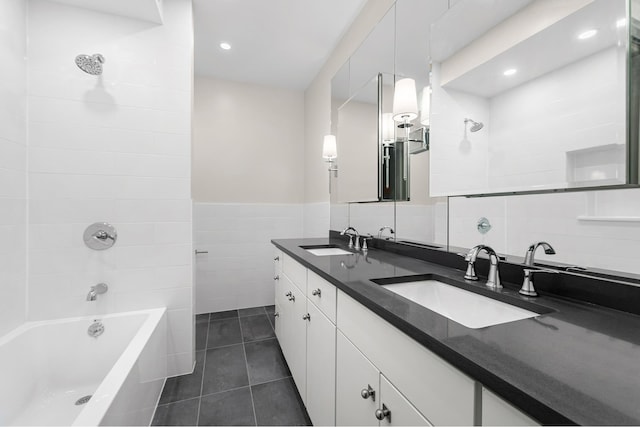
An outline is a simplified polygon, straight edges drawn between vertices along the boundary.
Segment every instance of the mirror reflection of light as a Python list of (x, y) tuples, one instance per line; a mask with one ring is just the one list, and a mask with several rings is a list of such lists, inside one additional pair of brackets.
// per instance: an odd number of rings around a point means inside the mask
[(583, 40), (588, 39), (596, 35), (598, 31), (596, 29), (592, 29), (581, 33), (581, 34), (578, 35), (578, 39)]
[(515, 74), (516, 74), (517, 70), (518, 69), (512, 68), (504, 71), (503, 74), (505, 76), (511, 76)]
[(626, 26), (626, 22), (627, 22), (626, 18), (621, 18), (616, 21), (616, 27), (619, 28)]

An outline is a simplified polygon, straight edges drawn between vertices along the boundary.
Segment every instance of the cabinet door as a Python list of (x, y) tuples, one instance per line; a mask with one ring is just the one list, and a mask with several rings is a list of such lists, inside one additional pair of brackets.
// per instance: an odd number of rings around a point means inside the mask
[(293, 299), (287, 301), (290, 316), (287, 320), (290, 326), (286, 333), (285, 341), (288, 348), (285, 357), (302, 400), (306, 404), (306, 336), (307, 320), (303, 319), (307, 312), (307, 300), (303, 292), (294, 285), (291, 290)]
[(307, 324), (307, 367), (306, 400), (307, 410), (313, 424), (326, 426), (335, 425), (335, 379), (336, 361), (335, 357), (336, 345), (336, 329), (334, 324), (326, 317), (320, 311), (316, 306), (308, 301), (307, 306), (309, 317)]
[[(376, 368), (341, 332), (337, 330), (337, 337), (336, 348), (337, 352), (336, 361), (336, 425), (365, 426), (376, 426), (380, 424), (375, 416), (375, 412), (378, 407), (377, 403), (379, 398), (379, 372)], [(361, 391), (371, 389), (370, 395), (364, 399)]]
[(427, 419), (391, 384), (385, 376), (381, 374), (380, 379), (380, 396), (379, 409), (386, 409), (390, 413), (380, 422), (380, 426), (431, 426)]
[(539, 424), (525, 414), (485, 388), (483, 386), (482, 393), (482, 425), (503, 426), (537, 426)]

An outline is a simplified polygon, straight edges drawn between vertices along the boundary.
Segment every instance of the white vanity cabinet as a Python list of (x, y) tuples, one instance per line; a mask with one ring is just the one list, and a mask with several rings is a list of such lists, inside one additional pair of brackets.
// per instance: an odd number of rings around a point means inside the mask
[(275, 282), (276, 334), (300, 394), (314, 425), (376, 425), (380, 426), (405, 425), (537, 425), (532, 419), (486, 389), (472, 379), (315, 273), (281, 252), (277, 257), (275, 271), (280, 276)]
[[(383, 375), (419, 413), (435, 425), (475, 425), (475, 381), (467, 376), (350, 297), (342, 291), (338, 291), (337, 302), (337, 327)], [(407, 422), (413, 417), (407, 414)]]
[(416, 409), (389, 381), (344, 335), (339, 330), (337, 334), (336, 393), (336, 425), (347, 425), (354, 426), (369, 425), (392, 426), (427, 426), (432, 425)]
[(487, 389), (483, 387), (482, 392), (482, 425), (501, 426), (536, 426), (541, 425)]
[[(275, 285), (276, 322), (275, 329), (281, 347), (299, 392), (314, 425), (335, 425), (335, 311), (336, 291), (335, 287), (301, 265), (284, 253), (282, 258), (282, 272)], [(309, 289), (306, 280), (311, 277)]]

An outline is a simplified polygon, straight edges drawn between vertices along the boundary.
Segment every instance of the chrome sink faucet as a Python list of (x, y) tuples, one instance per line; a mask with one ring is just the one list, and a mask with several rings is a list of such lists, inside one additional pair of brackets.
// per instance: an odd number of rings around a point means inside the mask
[[(349, 248), (353, 248), (356, 250), (360, 250), (360, 238), (357, 230), (353, 227), (350, 226), (346, 228), (339, 234), (342, 235), (348, 235), (349, 237), (349, 241), (348, 246)], [(355, 244), (354, 246), (353, 239), (354, 235), (355, 237)]]
[(379, 229), (379, 232), (377, 236), (378, 239), (381, 239), (382, 237), (383, 232), (388, 229), (390, 233), (392, 236), (386, 238), (386, 240), (390, 240), (393, 236), (395, 233), (392, 227), (390, 226), (384, 226)]
[[(524, 277), (522, 286), (518, 293), (530, 297), (534, 297), (538, 296), (534, 286), (533, 279), (534, 274), (539, 273), (557, 273), (557, 270), (543, 269), (535, 269), (524, 268)], [(527, 266), (534, 266), (535, 262), (534, 257), (538, 247), (542, 246), (546, 255), (552, 255), (556, 253), (552, 246), (546, 242), (542, 241), (531, 244), (526, 253), (524, 264)]]
[(97, 285), (93, 286), (92, 285), (89, 292), (87, 295), (86, 300), (89, 301), (94, 301), (98, 298), (96, 297), (100, 294), (103, 294), (107, 292), (108, 288), (107, 284), (103, 283), (98, 283)]
[(549, 243), (543, 241), (539, 241), (530, 245), (525, 255), (525, 259), (524, 264), (529, 266), (533, 266), (535, 262), (534, 259), (536, 250), (541, 246), (544, 248), (545, 254), (550, 255), (557, 254), (553, 248)]
[(468, 252), (465, 258), (468, 264), (464, 279), (477, 281), (478, 277), (475, 271), (475, 264), (477, 257), (480, 252), (485, 251), (489, 256), (489, 260), (490, 264), (486, 286), (492, 289), (501, 289), (502, 287), (500, 280), (498, 266), (499, 262), (499, 258), (496, 253), (491, 247), (484, 245), (477, 245)]

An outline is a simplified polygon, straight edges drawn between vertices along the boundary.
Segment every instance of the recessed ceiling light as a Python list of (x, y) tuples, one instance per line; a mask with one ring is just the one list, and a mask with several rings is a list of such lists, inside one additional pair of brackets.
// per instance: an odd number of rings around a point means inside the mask
[(231, 49), (231, 45), (229, 43), (225, 42), (221, 42), (219, 46), (220, 46), (221, 49), (226, 50), (227, 50)]
[(511, 76), (517, 73), (517, 69), (513, 68), (510, 69), (508, 69), (503, 72), (503, 75), (507, 76)]
[(598, 31), (595, 29), (590, 29), (592, 30), (588, 30), (578, 35), (578, 39), (583, 40), (590, 38), (596, 35)]
[(616, 27), (619, 28), (626, 26), (626, 22), (627, 22), (626, 18), (621, 18), (616, 21)]

